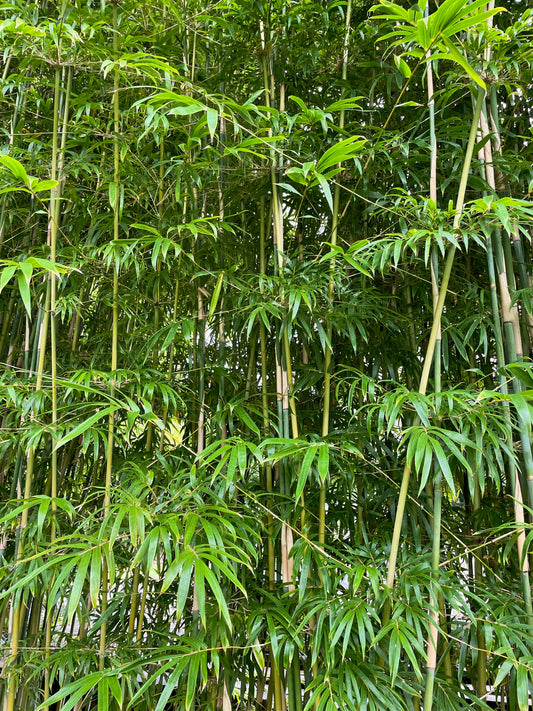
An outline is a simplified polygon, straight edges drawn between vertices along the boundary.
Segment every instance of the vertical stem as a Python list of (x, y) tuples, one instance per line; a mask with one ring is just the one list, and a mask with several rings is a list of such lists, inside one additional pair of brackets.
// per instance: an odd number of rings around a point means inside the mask
[[(331, 373), (331, 364), (332, 354), (331, 345), (333, 332), (331, 320), (327, 325), (327, 340), (324, 357), (324, 375), (323, 398), (322, 437), (327, 437), (329, 433), (330, 419)], [(325, 541), (325, 522), (327, 487), (326, 480), (320, 486), (318, 525), (318, 544), (323, 547)], [(352, 4), (352, 0), (348, 0), (346, 12), (346, 18), (343, 48), (342, 79), (344, 84), (347, 78), (348, 52)], [(334, 192), (331, 237), (331, 243), (334, 247), (337, 243), (340, 196), (340, 184), (336, 181)], [(333, 258), (330, 265), (330, 275), (328, 287), (328, 297), (331, 309), (333, 306), (336, 264)], [(340, 111), (339, 124), (340, 130), (343, 131), (345, 120), (345, 113), (344, 109)]]
[[(62, 122), (62, 131), (61, 152), (58, 151), (58, 144), (60, 101), (61, 94), (60, 87), (61, 70), (57, 65), (55, 72), (54, 109), (53, 126), (51, 180), (58, 180), (58, 187), (52, 189), (50, 197), (50, 258), (53, 264), (57, 258), (57, 239), (59, 227), (60, 211), (60, 199), (62, 190), (63, 170), (63, 155), (65, 146), (72, 73), (69, 69), (66, 89), (64, 93), (64, 102)], [(57, 335), (56, 302), (57, 276), (50, 271), (50, 308), (51, 362), (52, 416), (52, 432), (55, 433), (57, 428)], [(52, 517), (50, 535), (50, 543), (54, 542), (56, 535), (55, 513), (56, 509), (58, 463), (57, 458), (57, 450), (54, 443), (52, 447), (51, 460), (51, 483), (50, 492), (53, 500), (51, 505)], [(45, 638), (45, 657), (49, 657), (52, 638), (52, 620), (53, 610), (50, 606), (47, 612)], [(46, 668), (43, 697), (46, 701), (49, 695), (49, 672)]]
[[(114, 72), (113, 103), (113, 116), (114, 134), (113, 141), (115, 197), (115, 202), (113, 206), (113, 238), (115, 242), (119, 237), (120, 199), (120, 158), (119, 135), (120, 121), (119, 98), (119, 72), (117, 67)], [(113, 273), (112, 335), (111, 371), (113, 379), (109, 394), (114, 395), (116, 387), (115, 378), (118, 362), (118, 325), (119, 267), (118, 258), (115, 258)], [(104, 517), (108, 516), (110, 509), (114, 438), (114, 413), (110, 413), (108, 423), (106, 470), (103, 509)], [(105, 557), (102, 568), (101, 611), (102, 616), (106, 614), (108, 603), (109, 570)], [(107, 622), (103, 620), (100, 631), (99, 658), (99, 670), (103, 670), (105, 666), (105, 653), (107, 626)], [(116, 4), (113, 8), (113, 54), (116, 59), (118, 55), (118, 12)]]
[[(426, 682), (424, 700), (424, 711), (431, 711), (433, 706), (434, 682), (437, 663), (438, 630), (439, 610), (438, 596), (435, 589), (435, 582), (439, 574), (442, 497), (442, 474), (440, 467), (436, 467), (432, 499), (433, 510), (432, 519), (432, 579), (430, 585), (430, 604), (429, 615), (431, 620), (428, 632), (427, 645)], [(437, 148), (435, 128), (434, 96), (432, 62), (430, 61), (427, 68), (427, 83), (431, 144), (430, 169), (430, 197), (436, 208), (437, 204)], [(440, 321), (436, 336), (434, 359), (434, 392), (439, 392), (441, 388), (441, 348), (442, 344)], [(431, 260), (431, 278), (433, 299), (434, 319), (438, 301), (438, 256), (435, 247), (432, 247)]]
[[(424, 360), (423, 369), (418, 390), (420, 394), (425, 394), (432, 364), (445, 301), (455, 255), (455, 246), (451, 245), (448, 250), (437, 302), (435, 306), (432, 327)], [(479, 86), (469, 138), (465, 155), (456, 204), (456, 208), (453, 227), (458, 230), (461, 219), (467, 182), (485, 93), (484, 89)], [(406, 462), (404, 468), (396, 512), (387, 575), (386, 586), (389, 591), (393, 589), (396, 570), (396, 564), (399, 548), (402, 524), (409, 484), (411, 469), (410, 464)], [(390, 599), (388, 598), (384, 606), (383, 619), (384, 625), (390, 618)]]

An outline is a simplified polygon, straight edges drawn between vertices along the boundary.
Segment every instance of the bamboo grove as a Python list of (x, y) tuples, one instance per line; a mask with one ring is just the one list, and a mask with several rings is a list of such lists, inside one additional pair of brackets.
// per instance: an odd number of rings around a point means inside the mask
[(157, 3), (127, 0), (17, 0), (0, 5), (1, 71), (0, 231), (1, 693), (3, 709), (121, 710), (418, 711), (496, 708), (511, 711), (527, 710), (533, 686), (533, 616), (530, 563), (533, 528), (533, 455), (531, 441), (533, 381), (532, 190), (532, 15), (524, 1), (371, 2), (367, 0), (161, 0)]

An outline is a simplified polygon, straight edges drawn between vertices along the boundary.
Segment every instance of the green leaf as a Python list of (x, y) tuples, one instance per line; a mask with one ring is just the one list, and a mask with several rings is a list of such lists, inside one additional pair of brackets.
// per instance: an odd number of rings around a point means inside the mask
[(319, 173), (315, 173), (316, 180), (317, 180), (321, 187), (329, 207), (332, 213), (334, 209), (332, 193), (330, 188), (328, 182), (324, 176)]
[(96, 546), (92, 552), (91, 558), (89, 582), (91, 603), (95, 609), (97, 608), (100, 591), (101, 574), (102, 566), (102, 561), (100, 548)]
[(69, 711), (90, 691), (97, 687), (99, 682), (103, 675), (103, 672), (93, 672), (74, 681), (65, 685), (62, 689), (51, 696), (45, 701), (37, 707), (36, 711), (44, 709), (64, 699), (68, 699), (62, 707), (62, 711)]
[(5, 266), (0, 275), (0, 293), (6, 285), (11, 279), (15, 273), (17, 269), (17, 265), (13, 265), (9, 266)]
[(446, 59), (451, 59), (461, 66), (467, 73), (481, 88), (486, 89), (486, 85), (484, 81), (476, 71), (472, 67), (461, 53), (457, 49), (450, 39), (446, 38), (443, 38), (443, 45), (447, 48), (449, 55), (443, 52), (434, 54), (433, 59), (441, 58)]
[(222, 271), (219, 275), (217, 281), (211, 300), (208, 315), (208, 320), (211, 320), (215, 312), (218, 302), (224, 279), (224, 272)]
[(200, 653), (191, 654), (189, 665), (187, 672), (187, 683), (185, 701), (185, 707), (186, 711), (190, 710), (196, 697), (198, 676), (200, 661)]
[(23, 303), (29, 318), (31, 319), (31, 302), (30, 283), (30, 279), (20, 270), (17, 274), (17, 278), (19, 290)]
[(214, 572), (208, 567), (204, 565), (204, 571), (205, 577), (217, 601), (220, 613), (225, 621), (229, 631), (232, 629), (232, 625), (228, 607), (224, 594)]
[(304, 455), (300, 468), (295, 496), (298, 501), (306, 485), (307, 481), (313, 461), (319, 449), (320, 445), (313, 444), (308, 446)]
[(514, 661), (509, 659), (502, 662), (494, 683), (495, 688), (499, 686), (503, 681), (505, 679), (509, 676), (510, 672), (514, 665)]
[(337, 165), (342, 162), (350, 159), (359, 153), (362, 146), (366, 141), (358, 136), (352, 136), (337, 143), (326, 151), (317, 162), (316, 167), (316, 176), (318, 179), (318, 174), (322, 174), (330, 168)]
[(401, 641), (399, 631), (395, 626), (391, 632), (389, 643), (389, 654), (388, 652), (389, 665), (391, 673), (391, 685), (394, 685), (395, 680), (398, 672), (400, 657), (402, 649)]
[(182, 564), (177, 596), (177, 608), (176, 613), (178, 618), (181, 617), (187, 601), (188, 597), (195, 558), (192, 550), (186, 550), (180, 557)]
[[(165, 708), (170, 697), (178, 683), (184, 671), (189, 663), (189, 657), (185, 655), (185, 658), (179, 658), (170, 663), (169, 667), (174, 667), (172, 672), (166, 681), (163, 688), (154, 711), (164, 711)], [(156, 675), (154, 675), (152, 683), (159, 677), (160, 672)]]
[(109, 707), (109, 693), (108, 680), (104, 677), (98, 681), (97, 689), (97, 693), (98, 701), (97, 711), (108, 711)]
[(91, 561), (92, 551), (88, 551), (82, 555), (78, 563), (78, 567), (74, 581), (70, 590), (67, 616), (69, 624), (71, 623), (73, 616), (77, 609), (81, 596), (87, 573), (88, 568)]
[(218, 123), (218, 119), (219, 115), (217, 110), (209, 108), (206, 111), (206, 116), (207, 124), (209, 132), (211, 139), (213, 139), (215, 134)]
[(519, 709), (519, 711), (528, 711), (529, 705), (529, 672), (528, 665), (524, 663), (519, 663), (517, 669), (517, 678), (516, 682), (517, 686), (517, 698)]
[(196, 593), (196, 602), (197, 602), (199, 617), (205, 629), (206, 626), (206, 610), (205, 603), (206, 599), (205, 584), (205, 571), (208, 570), (207, 566), (198, 558), (197, 558), (194, 565), (194, 589)]
[(411, 77), (412, 73), (410, 68), (407, 64), (402, 57), (395, 55), (394, 59), (396, 66), (403, 76), (407, 78)]
[(18, 178), (28, 188), (30, 184), (30, 179), (24, 167), (19, 161), (12, 157), (8, 155), (0, 154), (0, 164), (2, 165), (10, 171), (14, 177)]
[(76, 438), (92, 427), (95, 423), (119, 409), (119, 405), (111, 405), (101, 409), (79, 424), (72, 430), (58, 441), (55, 448), (61, 447), (68, 442)]
[(323, 484), (325, 482), (329, 473), (329, 448), (327, 444), (323, 444), (319, 447), (318, 454), (318, 460), (317, 467), (320, 480)]

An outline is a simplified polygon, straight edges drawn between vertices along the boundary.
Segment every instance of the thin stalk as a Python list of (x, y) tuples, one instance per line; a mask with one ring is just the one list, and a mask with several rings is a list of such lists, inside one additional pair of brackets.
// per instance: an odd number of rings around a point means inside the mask
[[(435, 673), (437, 662), (437, 657), (439, 630), (438, 626), (439, 616), (438, 594), (435, 589), (435, 582), (439, 575), (442, 504), (442, 471), (437, 465), (432, 494), (432, 575), (430, 586), (430, 607), (429, 611), (430, 621), (427, 639), (426, 681), (424, 699), (424, 711), (431, 711), (433, 704)], [(430, 197), (436, 208), (437, 204), (437, 147), (435, 127), (435, 117), (433, 75), (433, 63), (429, 60), (427, 70), (427, 85), (430, 126), (431, 153), (430, 158)], [(436, 336), (434, 358), (434, 390), (437, 394), (441, 389), (441, 358), (442, 338), (439, 318), (439, 326)], [(438, 302), (438, 255), (434, 245), (431, 254), (431, 278), (433, 299), (434, 317)]]
[[(266, 332), (264, 324), (260, 319), (261, 384), (263, 427), (263, 434), (266, 438), (270, 431), (270, 422), (268, 396), (267, 369), (267, 353)], [(272, 503), (271, 497), (269, 496), (267, 506), (267, 548), (269, 589), (273, 589), (275, 585), (275, 560), (273, 540), (273, 526)], [(266, 228), (265, 200), (263, 196), (260, 201), (260, 245), (259, 250), (260, 262), (259, 271), (261, 275), (266, 274), (265, 246)], [(273, 489), (272, 464), (269, 462), (264, 465), (265, 483), (266, 491), (270, 495)], [(261, 282), (261, 291), (263, 286)]]
[[(51, 272), (47, 287), (45, 312), (46, 316), (41, 323), (40, 354), (36, 390), (41, 390), (46, 348), (46, 336), (50, 319), (49, 312), (53, 304), (55, 311), (55, 297), (56, 285), (55, 276)], [(58, 42), (58, 59), (55, 75), (55, 86), (53, 116), (52, 159), (51, 179), (55, 180), (57, 175), (58, 155), (58, 146), (60, 79), (59, 62), (62, 42)], [(17, 658), (22, 619), (25, 609), (24, 603), (20, 602), (12, 610), (10, 656), (6, 666), (15, 662)], [(57, 425), (57, 355), (54, 326), (52, 326), (51, 344), (52, 372), (52, 428), (54, 432)], [(55, 262), (57, 233), (57, 205), (55, 201), (55, 194), (53, 190), (50, 201), (48, 234), (51, 251), (51, 261)], [(35, 460), (35, 447), (29, 447), (24, 493), (24, 501), (28, 500), (31, 494), (31, 490)], [(16, 677), (12, 673), (9, 679), (8, 694), (4, 698), (4, 708), (8, 711), (13, 711), (16, 699)], [(21, 542), (22, 532), (27, 525), (28, 509), (22, 513), (18, 532), (15, 559), (17, 560), (22, 554), (22, 546)], [(57, 481), (57, 453), (52, 446), (51, 474), (52, 480), (52, 496), (54, 496), (54, 485)], [(45, 654), (48, 655), (50, 630), (47, 622), (45, 637)], [(63, 17), (66, 9), (66, 0), (62, 0), (61, 17)], [(51, 538), (55, 537), (55, 523), (52, 519)], [(48, 688), (48, 672), (45, 672), (45, 694)]]
[[(63, 175), (63, 162), (60, 157), (58, 144), (61, 86), (61, 71), (58, 65), (55, 71), (54, 105), (52, 149), (51, 180), (58, 180), (58, 187), (52, 189), (50, 197), (50, 258), (53, 264), (57, 258), (57, 239), (59, 227), (61, 186)], [(50, 271), (50, 350), (52, 405), (52, 433), (56, 433), (58, 420), (57, 375), (57, 329), (56, 306), (57, 276)], [(50, 543), (53, 544), (56, 536), (56, 524), (55, 520), (58, 470), (57, 450), (53, 443), (51, 457), (51, 477), (50, 494), (53, 500), (51, 505), (52, 515), (50, 534)], [(72, 74), (69, 70), (67, 90), (64, 95), (62, 142), (62, 148), (64, 148), (69, 107), (69, 98)], [(52, 638), (52, 607), (47, 612), (45, 638), (45, 658), (49, 657)], [(43, 695), (45, 700), (49, 697), (49, 670), (46, 669)]]
[[(427, 387), (438, 335), (440, 328), (442, 315), (455, 255), (456, 247), (453, 245), (448, 248), (438, 299), (434, 309), (433, 321), (426, 352), (418, 392), (425, 395)], [(485, 93), (484, 89), (479, 86), (470, 133), (464, 159), (462, 173), (457, 196), (453, 229), (458, 230), (461, 220), (466, 189)], [(400, 491), (397, 504), (386, 583), (386, 587), (389, 591), (393, 590), (404, 512), (408, 491), (411, 469), (410, 463), (406, 462), (404, 467)], [(390, 598), (387, 598), (384, 608), (383, 617), (383, 624), (387, 623), (390, 618)]]
[[(113, 101), (113, 126), (114, 130), (113, 145), (114, 167), (114, 180), (116, 191), (115, 202), (113, 206), (113, 238), (115, 242), (119, 237), (120, 199), (120, 151), (119, 140), (120, 118), (119, 95), (119, 72), (117, 67), (114, 72)], [(116, 388), (115, 375), (118, 365), (118, 345), (119, 311), (118, 305), (119, 291), (119, 260), (115, 259), (113, 271), (112, 333), (111, 365), (112, 381), (109, 395), (114, 396)], [(114, 413), (110, 413), (108, 421), (106, 468), (103, 509), (104, 518), (109, 515), (111, 500), (111, 490), (114, 440)], [(101, 613), (103, 617), (107, 611), (108, 599), (109, 572), (106, 558), (104, 558), (102, 569), (101, 598)], [(99, 670), (103, 672), (105, 665), (105, 654), (107, 627), (107, 622), (103, 620), (100, 630), (99, 653)], [(118, 11), (116, 6), (113, 6), (113, 56), (118, 57)]]
[[(277, 185), (277, 167), (273, 150), (270, 157), (271, 163), (272, 217), (274, 252), (274, 274), (281, 274), (283, 269), (283, 211)], [(279, 433), (282, 438), (288, 436), (288, 424), (286, 415), (289, 409), (288, 394), (288, 387), (286, 371), (283, 367), (279, 342), (276, 348), (276, 396), (278, 411)], [(260, 26), (261, 43), (263, 54), (262, 64), (266, 106), (271, 106), (273, 102), (275, 93), (275, 86), (271, 53), (266, 56), (267, 50), (266, 31), (262, 20)], [(281, 675), (271, 647), (270, 651), (271, 661), (271, 684), (274, 688), (274, 711), (284, 711), (286, 704)], [(285, 583), (293, 577), (289, 568), (289, 560), (287, 546), (286, 524), (282, 523), (282, 542), (281, 558), (282, 562), (282, 577)], [(283, 462), (280, 462), (280, 485), (281, 493), (285, 494), (287, 485)], [(267, 484), (272, 490), (272, 470), (267, 471)], [(280, 87), (280, 107), (283, 100), (283, 87)], [(268, 70), (267, 58), (270, 63), (270, 74)], [(266, 386), (266, 370), (263, 385)], [(269, 569), (270, 567), (270, 550), (269, 552)], [(266, 343), (263, 335), (262, 343)], [(292, 686), (292, 682), (287, 685)]]
[[(496, 350), (496, 364), (501, 370), (510, 357), (512, 361), (516, 356), (516, 351), (512, 351), (515, 331), (511, 322), (515, 317), (510, 306), (510, 298), (508, 294), (508, 281), (500, 271), (503, 264), (503, 258), (501, 246), (501, 236), (496, 229), (487, 239), (487, 261)], [(525, 531), (523, 527), (525, 520), (523, 497), (519, 474), (516, 463), (512, 455), (507, 456), (507, 467), (514, 504), (514, 519), (518, 527), (517, 544), (517, 549), (520, 568), (520, 574), (526, 614), (529, 625), (533, 625), (533, 606), (531, 598), (530, 570), (528, 556), (524, 555), (525, 539)], [(508, 443), (512, 445), (512, 425), (509, 404), (504, 402), (504, 414), (507, 425), (507, 435)], [(504, 330), (507, 329), (507, 355), (504, 341), (500, 316), (500, 306), (498, 300), (498, 286), (499, 284), (502, 307), (501, 314)], [(507, 382), (505, 376), (500, 374), (500, 389), (503, 394), (507, 393)], [(513, 388), (519, 390), (519, 385), (513, 377)], [(520, 426), (520, 437), (523, 442), (524, 427)], [(528, 487), (530, 480), (528, 471)]]
[[(329, 435), (330, 417), (332, 341), (333, 329), (331, 319), (327, 326), (327, 340), (325, 348), (324, 361), (323, 411), (321, 436), (325, 438)], [(327, 488), (326, 480), (320, 485), (318, 524), (318, 542), (321, 547), (325, 544), (325, 523)], [(344, 85), (346, 82), (349, 56), (348, 52), (352, 6), (352, 0), (348, 0), (346, 12), (346, 17), (343, 47), (342, 79)], [(334, 191), (331, 233), (331, 244), (335, 247), (337, 243), (337, 238), (339, 218), (340, 192), (340, 184), (336, 181)], [(335, 282), (336, 264), (333, 258), (330, 264), (330, 276), (328, 286), (328, 297), (331, 309), (333, 307), (333, 302)], [(345, 123), (345, 112), (342, 108), (339, 119), (339, 126), (341, 133)]]
[[(507, 235), (503, 236), (498, 228), (492, 234), (492, 243), (497, 272), (501, 303), (501, 311), (505, 336), (505, 354), (507, 364), (523, 357), (523, 347), (518, 309), (516, 304), (512, 305), (512, 295), (515, 289), (515, 279), (511, 249), (511, 244)], [(523, 421), (522, 415), (518, 412), (519, 432), (522, 449), (529, 506), (533, 508), (533, 453), (527, 423)], [(481, 136), (485, 140), (484, 151), (484, 164), (486, 181), (497, 197), (497, 186), (496, 173), (493, 167), (492, 146), (488, 138), (491, 134), (487, 120), (482, 113)], [(525, 263), (522, 245), (519, 234), (515, 231), (512, 242), (518, 268), (518, 275), (521, 288), (529, 288), (529, 283)], [(492, 126), (495, 131), (495, 150), (499, 150), (501, 142), (498, 130), (497, 104), (493, 101), (491, 105)], [(522, 389), (520, 381), (514, 376), (512, 382), (514, 392), (519, 393)], [(504, 182), (502, 177), (499, 182)]]

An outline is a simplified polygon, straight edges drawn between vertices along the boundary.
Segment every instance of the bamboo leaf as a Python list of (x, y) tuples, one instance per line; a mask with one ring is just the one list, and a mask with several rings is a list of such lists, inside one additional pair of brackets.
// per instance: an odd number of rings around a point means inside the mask
[(517, 667), (516, 682), (518, 707), (519, 705), (519, 711), (527, 711), (529, 707), (529, 672), (527, 664), (519, 663)]
[(316, 180), (317, 180), (321, 187), (329, 207), (332, 213), (334, 209), (333, 203), (333, 199), (331, 191), (328, 182), (324, 176), (319, 173), (315, 173)]
[(105, 677), (99, 679), (97, 687), (98, 705), (98, 711), (108, 711), (109, 707), (109, 692), (108, 679)]
[(92, 553), (93, 552), (89, 551), (82, 555), (78, 562), (78, 568), (70, 591), (67, 617), (70, 624), (75, 613), (78, 607), (85, 582), (89, 565), (91, 563)]
[(208, 315), (208, 320), (211, 320), (215, 312), (217, 306), (221, 291), (224, 278), (224, 272), (220, 272), (217, 281), (211, 300)]
[(206, 114), (207, 124), (208, 128), (211, 139), (213, 139), (215, 134), (218, 123), (218, 111), (214, 109), (209, 108), (206, 110)]
[(318, 450), (318, 458), (317, 467), (320, 480), (322, 483), (326, 481), (329, 473), (329, 448), (327, 444), (322, 444)]
[(180, 577), (177, 595), (176, 612), (178, 618), (181, 617), (186, 604), (189, 592), (191, 579), (194, 566), (194, 553), (190, 550), (185, 550), (181, 556), (183, 561), (182, 564)]
[(100, 590), (102, 562), (100, 548), (96, 547), (92, 552), (91, 559), (89, 580), (90, 596), (91, 602), (94, 608), (97, 608)]
[(312, 464), (319, 449), (320, 445), (309, 445), (306, 450), (299, 470), (297, 486), (295, 496), (297, 501), (305, 488)]
[(6, 285), (11, 279), (15, 273), (17, 269), (16, 264), (11, 266), (7, 266), (3, 268), (0, 274), (0, 293)]
[(62, 689), (51, 696), (45, 701), (39, 705), (36, 711), (46, 708), (64, 699), (68, 699), (62, 707), (62, 711), (69, 711), (90, 691), (98, 687), (98, 684), (103, 675), (103, 672), (93, 672), (64, 686)]
[(21, 181), (26, 187), (30, 187), (30, 179), (23, 165), (16, 159), (11, 156), (3, 154), (0, 154), (0, 165), (3, 165), (13, 176)]
[(172, 662), (168, 665), (174, 667), (173, 670), (165, 684), (154, 711), (164, 711), (167, 703), (171, 695), (174, 691), (189, 661), (188, 657), (186, 657)]
[(120, 408), (118, 405), (111, 405), (101, 409), (79, 424), (72, 430), (58, 441), (55, 448), (59, 448), (68, 442), (78, 437), (93, 426), (97, 422), (104, 417), (108, 416)]
[(20, 295), (29, 318), (31, 319), (31, 303), (30, 284), (30, 280), (28, 276), (23, 271), (19, 270), (17, 273), (17, 278), (19, 290)]

